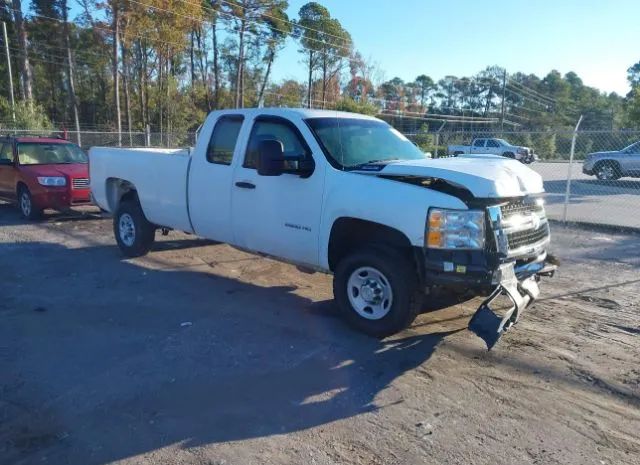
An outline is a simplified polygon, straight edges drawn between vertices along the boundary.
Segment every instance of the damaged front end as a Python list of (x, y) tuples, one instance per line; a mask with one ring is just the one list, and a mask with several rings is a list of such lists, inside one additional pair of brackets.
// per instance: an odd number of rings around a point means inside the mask
[[(490, 295), (483, 301), (469, 323), (469, 329), (484, 340), (489, 350), (495, 345), (503, 333), (517, 322), (522, 312), (538, 298), (539, 292), (538, 282), (541, 276), (553, 276), (557, 266), (553, 260), (549, 260), (546, 249), (550, 240), (549, 227), (541, 198), (531, 198), (514, 201), (488, 207), (487, 211), (489, 230), (494, 245), (489, 250), (495, 253), (498, 266), (493, 275), (492, 284), (494, 288)], [(511, 307), (500, 315), (493, 310), (492, 305), (500, 295), (505, 295), (511, 303)]]
[[(477, 295), (488, 295), (470, 320), (469, 329), (484, 340), (488, 349), (492, 348), (509, 328), (518, 321), (523, 311), (535, 301), (539, 294), (538, 282), (541, 276), (552, 276), (556, 269), (556, 262), (546, 253), (550, 238), (549, 227), (541, 197), (526, 197), (505, 200), (498, 204), (483, 205), (476, 200), (470, 207), (485, 211), (484, 235), (485, 241), (481, 250), (435, 249), (428, 245), (425, 249), (425, 281), (431, 285), (453, 287), (466, 292), (470, 290)], [(506, 296), (511, 305), (506, 310), (496, 311), (496, 302), (500, 295)]]

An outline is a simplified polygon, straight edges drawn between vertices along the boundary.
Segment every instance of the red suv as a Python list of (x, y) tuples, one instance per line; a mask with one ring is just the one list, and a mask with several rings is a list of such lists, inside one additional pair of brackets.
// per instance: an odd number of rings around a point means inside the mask
[(13, 202), (17, 202), (23, 216), (28, 219), (33, 220), (40, 217), (45, 208), (63, 210), (73, 206), (91, 203), (89, 184), (88, 157), (80, 147), (66, 140), (53, 138), (4, 136), (0, 138), (0, 197)]

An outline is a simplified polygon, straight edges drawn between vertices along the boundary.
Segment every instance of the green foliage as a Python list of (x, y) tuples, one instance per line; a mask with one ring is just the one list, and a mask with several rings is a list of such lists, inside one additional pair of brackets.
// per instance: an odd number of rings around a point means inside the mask
[(626, 121), (629, 127), (640, 128), (640, 84), (629, 94), (625, 105), (626, 113)]
[(334, 108), (339, 111), (343, 111), (368, 115), (374, 115), (378, 113), (378, 108), (371, 104), (366, 102), (358, 102), (348, 97), (343, 97), (335, 103)]
[(15, 124), (12, 123), (13, 119), (11, 105), (9, 101), (4, 97), (0, 97), (0, 120), (6, 128), (13, 129), (25, 129), (42, 130), (51, 129), (52, 125), (41, 105), (34, 103), (31, 105), (23, 101), (16, 102), (15, 109)]
[(537, 153), (540, 158), (545, 160), (550, 159), (555, 159), (557, 155), (557, 150), (556, 143), (557, 137), (555, 133), (536, 133), (531, 136), (532, 141), (530, 147), (535, 147), (535, 153)]

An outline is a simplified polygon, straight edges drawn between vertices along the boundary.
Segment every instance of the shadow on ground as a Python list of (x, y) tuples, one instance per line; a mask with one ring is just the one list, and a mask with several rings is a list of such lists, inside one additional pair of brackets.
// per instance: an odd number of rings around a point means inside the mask
[[(106, 246), (72, 249), (49, 243), (0, 245), (3, 268), (0, 339), (4, 350), (0, 351), (1, 393), (0, 463), (32, 463), (46, 456), (51, 463), (107, 463), (178, 443), (187, 447), (266, 436), (297, 431), (384, 408), (375, 397), (394, 380), (428, 360), (447, 333), (407, 336), (383, 342), (352, 332), (328, 310), (333, 306), (327, 301), (313, 301), (298, 295), (296, 287), (263, 287), (205, 272), (156, 270), (130, 261), (120, 261), (116, 247)], [(165, 251), (184, 246), (190, 241), (162, 242)]]

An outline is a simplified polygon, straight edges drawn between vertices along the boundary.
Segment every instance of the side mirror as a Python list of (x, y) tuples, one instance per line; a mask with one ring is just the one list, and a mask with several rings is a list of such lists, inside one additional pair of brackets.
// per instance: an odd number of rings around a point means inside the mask
[(258, 146), (258, 164), (257, 171), (260, 176), (278, 176), (284, 173), (284, 164), (285, 160), (284, 155), (284, 149), (282, 143), (276, 140), (262, 140)]

